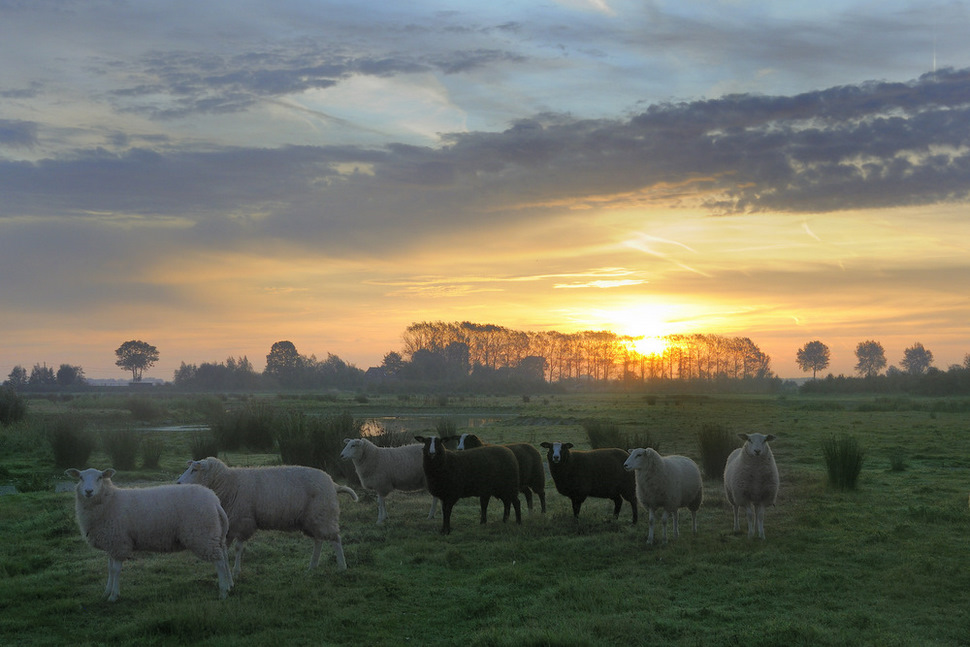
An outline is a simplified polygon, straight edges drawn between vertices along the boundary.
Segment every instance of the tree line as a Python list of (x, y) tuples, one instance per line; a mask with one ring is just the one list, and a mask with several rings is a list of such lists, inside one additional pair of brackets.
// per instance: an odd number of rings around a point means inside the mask
[[(611, 384), (702, 390), (737, 382), (755, 384), (753, 388), (767, 391), (788, 388), (771, 372), (771, 358), (747, 337), (730, 337), (714, 334), (668, 335), (646, 349), (640, 337), (623, 336), (609, 331), (585, 331), (574, 333), (520, 331), (496, 325), (465, 322), (426, 321), (409, 324), (402, 336), (402, 352), (388, 351), (380, 366), (364, 371), (330, 353), (324, 360), (300, 353), (291, 341), (276, 341), (269, 351), (263, 372), (257, 372), (247, 357), (228, 357), (224, 362), (182, 363), (174, 373), (171, 385), (183, 390), (238, 391), (335, 388), (358, 389), (407, 383), (416, 388), (437, 385), (443, 388), (483, 391)], [(796, 351), (796, 361), (804, 372), (812, 371), (813, 381), (801, 387), (803, 392), (884, 390), (954, 393), (970, 392), (970, 355), (945, 373), (933, 367), (933, 353), (918, 342), (905, 350), (899, 367), (891, 366), (881, 375), (887, 364), (883, 345), (870, 339), (859, 343), (856, 350), (858, 378), (834, 377), (818, 380), (818, 375), (830, 365), (830, 349), (820, 340), (812, 340)], [(21, 391), (85, 388), (84, 368), (63, 363), (58, 370), (37, 363), (29, 373), (22, 365), (14, 368), (3, 385)], [(131, 372), (133, 384), (160, 358), (157, 347), (140, 340), (125, 341), (115, 352), (119, 368)], [(885, 378), (876, 386), (874, 379)]]

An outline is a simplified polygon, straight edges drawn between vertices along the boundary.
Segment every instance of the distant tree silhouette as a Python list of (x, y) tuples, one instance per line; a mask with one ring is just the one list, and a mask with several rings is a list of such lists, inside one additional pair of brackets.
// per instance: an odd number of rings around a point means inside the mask
[(830, 352), (828, 347), (820, 341), (816, 340), (807, 343), (802, 348), (797, 351), (796, 360), (800, 368), (805, 372), (812, 370), (814, 380), (818, 371), (823, 370), (828, 367), (830, 360)]
[(45, 365), (35, 364), (31, 371), (30, 375), (28, 379), (28, 384), (32, 387), (44, 387), (51, 386), (56, 384), (56, 378), (53, 369)]
[(140, 340), (131, 340), (123, 343), (115, 352), (118, 359), (115, 364), (125, 370), (131, 370), (133, 382), (140, 382), (145, 369), (150, 368), (159, 358), (159, 353), (156, 347)]
[(855, 352), (858, 360), (855, 369), (859, 374), (865, 377), (871, 377), (877, 375), (887, 364), (883, 347), (878, 341), (867, 340), (858, 344)]
[(264, 374), (275, 377), (283, 384), (292, 385), (299, 381), (300, 374), (304, 365), (304, 358), (300, 355), (292, 342), (283, 340), (273, 344), (269, 353), (266, 357), (266, 366), (264, 370)]
[(4, 384), (14, 389), (21, 389), (28, 385), (28, 374), (25, 368), (20, 365), (18, 365), (13, 368)]
[(66, 364), (61, 364), (56, 374), (56, 381), (57, 385), (66, 387), (71, 386), (83, 385), (85, 383), (83, 367)]
[(933, 356), (932, 352), (924, 348), (922, 344), (917, 342), (911, 347), (904, 350), (904, 356), (900, 363), (903, 369), (911, 375), (923, 375), (933, 363)]

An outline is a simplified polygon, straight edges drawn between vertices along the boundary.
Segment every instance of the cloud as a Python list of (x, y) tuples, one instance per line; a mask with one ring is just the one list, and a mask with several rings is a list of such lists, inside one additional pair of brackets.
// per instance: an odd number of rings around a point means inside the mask
[(33, 122), (13, 120), (0, 119), (0, 147), (23, 148), (30, 148), (36, 145), (37, 141), (37, 124)]

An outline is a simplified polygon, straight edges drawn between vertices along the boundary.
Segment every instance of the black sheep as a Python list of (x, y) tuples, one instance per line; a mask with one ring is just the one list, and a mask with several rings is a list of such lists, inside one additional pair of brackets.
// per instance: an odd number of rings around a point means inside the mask
[(503, 521), (507, 521), (510, 514), (510, 508), (514, 505), (517, 523), (521, 524), (521, 510), (518, 495), (518, 463), (511, 450), (500, 446), (490, 446), (460, 452), (446, 449), (443, 444), (457, 437), (452, 436), (444, 438), (415, 436), (416, 441), (423, 443), (423, 465), (430, 493), (441, 501), (443, 513), (442, 533), (447, 534), (451, 532), (450, 519), (453, 506), (460, 498), (477, 496), (480, 500), (481, 511), (480, 522), (485, 524), (489, 500), (493, 495), (504, 503)]
[[(519, 490), (525, 497), (529, 511), (533, 511), (533, 492), (538, 495), (542, 513), (546, 512), (545, 484), (546, 476), (541, 455), (537, 449), (528, 443), (510, 443), (501, 445), (508, 448), (516, 455), (519, 468)], [(458, 449), (462, 450), (480, 447), (485, 445), (476, 434), (465, 433), (461, 434)]]
[(632, 508), (632, 522), (636, 524), (638, 517), (635, 474), (624, 469), (624, 464), (629, 454), (624, 450), (616, 448), (581, 451), (570, 451), (573, 447), (572, 443), (544, 442), (540, 445), (548, 450), (547, 457), (549, 468), (558, 492), (571, 499), (574, 516), (578, 518), (581, 506), (587, 497), (610, 498), (614, 503), (614, 518), (618, 518), (623, 499), (630, 501)]

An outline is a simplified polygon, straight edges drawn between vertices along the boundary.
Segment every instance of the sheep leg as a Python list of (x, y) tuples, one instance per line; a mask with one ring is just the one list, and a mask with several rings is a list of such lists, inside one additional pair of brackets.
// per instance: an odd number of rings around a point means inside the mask
[(753, 503), (748, 503), (746, 507), (746, 512), (748, 531), (748, 537), (751, 538), (754, 536), (756, 523), (755, 516), (755, 507)]
[(664, 510), (661, 519), (662, 527), (663, 543), (666, 544), (668, 540), (667, 533), (667, 528), (668, 514), (666, 510)]
[(614, 519), (618, 519), (619, 514), (622, 507), (622, 502), (623, 500), (621, 496), (618, 495), (612, 499), (614, 503), (614, 514), (613, 512)]
[(571, 498), (573, 513), (574, 513), (574, 517), (578, 519), (581, 507), (586, 497), (578, 498)]
[(673, 519), (672, 525), (673, 529), (673, 536), (675, 539), (679, 538), (679, 509), (674, 511), (671, 515)]
[(653, 510), (649, 508), (648, 513), (648, 529), (647, 544), (654, 544), (654, 526), (655, 516)]
[(693, 533), (696, 534), (697, 532), (697, 510), (691, 510), (692, 528)]
[(734, 532), (736, 533), (740, 532), (740, 525), (739, 521), (740, 513), (740, 508), (737, 504), (733, 506), (734, 516)]
[(113, 558), (109, 556), (108, 571), (108, 578), (104, 594), (108, 601), (115, 602), (120, 594), (120, 574), (123, 562), (124, 561)]
[(506, 499), (503, 503), (504, 507), (503, 518), (503, 523), (507, 523), (508, 519), (510, 515), (511, 507), (511, 499)]
[(228, 559), (225, 555), (214, 562), (217, 573), (220, 595), (220, 599), (226, 599), (228, 592), (233, 586), (233, 580), (228, 563)]
[(765, 506), (762, 504), (758, 504), (756, 511), (756, 516), (758, 537), (763, 540), (765, 539), (764, 526), (764, 522)]
[(441, 534), (450, 534), (451, 530), (450, 521), (453, 506), (455, 502), (453, 501), (442, 500), (443, 524), (441, 530)]
[(531, 513), (533, 509), (533, 498), (531, 490), (527, 487), (522, 487), (521, 491), (525, 497), (527, 505), (528, 511)]
[[(480, 524), (485, 524), (487, 517), (487, 510), (490, 498), (489, 496), (481, 496), (480, 499)], [(508, 512), (506, 509), (506, 519)]]
[(521, 505), (519, 501), (517, 496), (512, 500), (512, 504), (515, 510), (516, 516), (516, 523), (521, 525)]
[(541, 513), (546, 513), (546, 501), (545, 494), (544, 490), (539, 490), (537, 493), (540, 501), (541, 509)]
[(386, 519), (387, 519), (387, 515), (384, 496), (378, 492), (377, 498), (378, 506), (378, 515), (377, 524), (383, 524)]
[(438, 500), (438, 498), (433, 496), (432, 499), (431, 507), (429, 512), (428, 519), (434, 519), (435, 517)]
[(235, 555), (232, 573), (233, 578), (237, 578), (240, 574), (241, 568), (242, 553), (243, 553), (245, 541), (238, 539), (234, 543), (234, 549)]
[(322, 551), (323, 539), (319, 538), (314, 538), (314, 548), (308, 569), (312, 570), (317, 567)]

